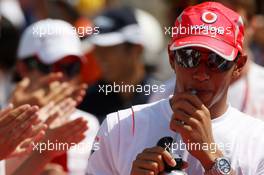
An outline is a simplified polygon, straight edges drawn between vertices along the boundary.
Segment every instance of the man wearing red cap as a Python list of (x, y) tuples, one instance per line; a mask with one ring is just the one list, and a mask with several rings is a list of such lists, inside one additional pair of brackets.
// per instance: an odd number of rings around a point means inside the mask
[[(239, 76), (247, 58), (244, 54), (242, 49), (244, 33), (242, 18), (235, 12), (216, 2), (205, 2), (185, 9), (177, 19), (173, 31), (173, 39), (168, 48), (171, 66), (177, 76), (174, 94), (170, 98), (146, 105), (133, 106), (131, 109), (123, 110), (110, 114), (103, 123), (96, 139), (99, 146), (90, 157), (88, 168), (88, 174), (103, 174), (158, 175), (166, 171), (170, 167), (179, 168), (180, 164), (176, 165), (177, 156), (188, 163), (188, 167), (182, 166), (188, 175), (223, 175), (227, 174), (246, 175), (259, 175), (264, 174), (264, 139), (261, 135), (264, 131), (264, 123), (240, 112), (228, 104), (227, 99), (228, 88), (231, 82)], [(160, 147), (159, 139), (168, 136), (172, 138), (172, 142), (162, 144), (166, 149)]]

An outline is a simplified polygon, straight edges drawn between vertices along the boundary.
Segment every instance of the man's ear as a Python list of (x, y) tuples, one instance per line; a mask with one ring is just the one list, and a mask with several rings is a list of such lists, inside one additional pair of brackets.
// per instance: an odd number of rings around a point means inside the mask
[(17, 73), (20, 75), (18, 76), (24, 77), (28, 76), (29, 72), (28, 68), (25, 63), (21, 62), (23, 61), (18, 60), (16, 63), (16, 67)]
[(248, 55), (241, 55), (238, 59), (237, 64), (236, 62), (235, 68), (233, 72), (233, 79), (235, 79), (239, 78), (239, 77), (241, 74), (243, 70), (243, 69), (245, 66), (247, 62), (248, 57), (246, 56)]
[(132, 58), (135, 59), (133, 58), (137, 59), (141, 58), (141, 54), (142, 55), (144, 50), (143, 46), (138, 44), (134, 44), (128, 51)]

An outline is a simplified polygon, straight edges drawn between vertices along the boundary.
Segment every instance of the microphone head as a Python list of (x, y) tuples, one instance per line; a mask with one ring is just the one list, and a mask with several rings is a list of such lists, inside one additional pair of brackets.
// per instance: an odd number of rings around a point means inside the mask
[(168, 136), (169, 137), (164, 137), (159, 140), (157, 144), (157, 146), (159, 146), (165, 149), (167, 149), (165, 150), (171, 153), (171, 147), (173, 143), (173, 138)]
[[(157, 145), (158, 146), (159, 146), (163, 148), (167, 151), (172, 155), (174, 154), (172, 152), (173, 138), (169, 136), (161, 138), (158, 142)], [(175, 167), (171, 167), (167, 164), (165, 162), (165, 172), (171, 172), (173, 170), (181, 170), (183, 165), (183, 161), (182, 158), (176, 158), (174, 157), (175, 162), (176, 160), (176, 165)]]

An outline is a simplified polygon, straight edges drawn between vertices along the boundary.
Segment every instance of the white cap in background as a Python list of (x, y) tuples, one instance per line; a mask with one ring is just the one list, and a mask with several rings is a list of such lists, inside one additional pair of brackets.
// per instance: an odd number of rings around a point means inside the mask
[(140, 9), (136, 9), (135, 13), (138, 23), (143, 34), (143, 38), (144, 54), (144, 60), (145, 64), (150, 65), (157, 65), (158, 67), (161, 58), (161, 54), (165, 47), (164, 46), (164, 35), (162, 29), (162, 28), (159, 22), (154, 16), (147, 12)]
[(18, 59), (22, 60), (29, 57), (33, 56), (37, 56), (42, 63), (47, 64), (52, 64), (58, 61), (64, 57), (72, 55), (75, 56), (82, 57), (81, 43), (79, 38), (77, 34), (72, 25), (62, 20), (52, 19), (46, 19), (37, 22), (33, 24), (26, 29), (22, 35), (19, 45), (18, 50)]

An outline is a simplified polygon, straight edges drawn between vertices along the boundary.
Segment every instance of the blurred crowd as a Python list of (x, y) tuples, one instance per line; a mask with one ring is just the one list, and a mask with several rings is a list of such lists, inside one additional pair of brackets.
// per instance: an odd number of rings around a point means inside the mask
[[(165, 98), (174, 93), (175, 78), (169, 67), (167, 51), (167, 40), (171, 37), (165, 34), (165, 27), (172, 26), (176, 18), (185, 7), (202, 2), (197, 0), (181, 0), (175, 1), (171, 0), (161, 1), (165, 9), (164, 19), (159, 20), (150, 13), (139, 6), (134, 6), (128, 1), (110, 0), (0, 0), (0, 148), (0, 174), (29, 175), (39, 174), (48, 175), (63, 174), (84, 175), (88, 162), (88, 158), (100, 125), (107, 115), (112, 112), (131, 107), (132, 105), (148, 103)], [(262, 1), (252, 0), (218, 0), (236, 11), (244, 18), (245, 28), (245, 48), (250, 59), (241, 76), (233, 82), (230, 88), (229, 101), (236, 108), (257, 118), (264, 120), (264, 10)], [(55, 149), (54, 144), (61, 142), (70, 146), (66, 148)], [(53, 149), (46, 148), (49, 142), (53, 142)], [(77, 144), (82, 146), (77, 148)], [(45, 149), (41, 145), (45, 145)]]

